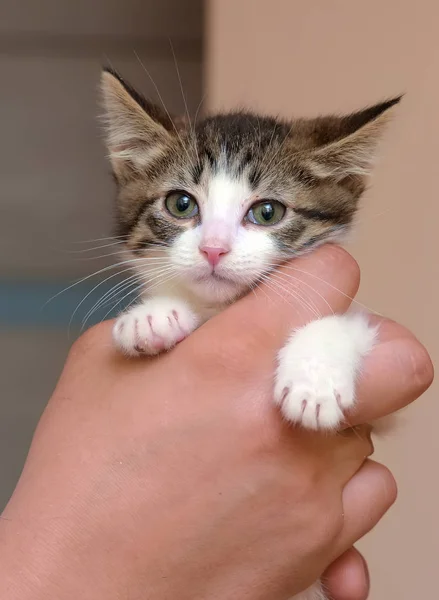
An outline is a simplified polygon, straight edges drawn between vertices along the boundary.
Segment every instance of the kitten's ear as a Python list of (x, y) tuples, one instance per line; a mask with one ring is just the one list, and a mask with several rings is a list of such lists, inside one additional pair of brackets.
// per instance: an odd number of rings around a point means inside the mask
[(332, 117), (320, 118), (310, 122), (311, 134), (316, 146), (311, 150), (304, 153), (305, 162), (307, 166), (315, 176), (322, 178), (330, 178), (338, 180), (354, 176), (362, 178), (370, 174), (374, 164), (380, 140), (391, 115), (392, 109), (401, 100), (401, 96), (395, 98), (344, 117)]
[(105, 113), (106, 134), (107, 144), (113, 169), (117, 179), (122, 180), (127, 178), (135, 171), (144, 167), (154, 158), (160, 154), (164, 147), (173, 139), (173, 124), (170, 117), (154, 104), (150, 103), (113, 71), (104, 69), (101, 76), (101, 90)]

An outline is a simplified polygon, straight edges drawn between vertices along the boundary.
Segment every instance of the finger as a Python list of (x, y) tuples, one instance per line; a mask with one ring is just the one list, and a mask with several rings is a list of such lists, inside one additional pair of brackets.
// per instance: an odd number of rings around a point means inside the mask
[(360, 553), (354, 548), (350, 548), (330, 565), (323, 576), (322, 579), (325, 590), (331, 600), (367, 600), (369, 593), (370, 585), (369, 574), (366, 562)]
[[(371, 427), (366, 425), (348, 429), (333, 436), (332, 437), (334, 444), (333, 449), (332, 464), (334, 472), (329, 477), (333, 477), (334, 483), (339, 484), (344, 487), (362, 466), (365, 461), (373, 454), (374, 449), (371, 437)], [(329, 441), (327, 436), (326, 443)]]
[(310, 462), (318, 466), (319, 472), (319, 477), (324, 478), (332, 488), (337, 490), (336, 494), (340, 494), (346, 484), (358, 471), (374, 450), (371, 438), (371, 426), (364, 426), (353, 428), (331, 435), (313, 432), (298, 428), (293, 431), (286, 425), (281, 435), (275, 439), (279, 449), (280, 443), (284, 451), (290, 454), (290, 459), (295, 463), (302, 463), (302, 456), (306, 458), (305, 463), (308, 467)]
[(402, 326), (392, 321), (373, 319), (379, 326), (379, 342), (368, 357), (364, 361), (361, 377), (358, 382), (358, 401), (355, 407), (347, 417), (349, 424), (355, 424), (374, 421), (404, 407), (417, 398), (431, 385), (434, 373), (432, 363), (426, 350), (412, 334)]
[(361, 468), (346, 485), (343, 492), (344, 525), (336, 546), (336, 553), (334, 558), (342, 554), (374, 527), (396, 500), (397, 490), (395, 481), (389, 470), (382, 465), (368, 459)]
[(236, 338), (236, 331), (240, 332), (240, 343), (245, 347), (260, 347), (260, 351), (266, 353), (271, 350), (277, 350), (287, 338), (293, 328), (301, 326), (318, 317), (346, 311), (359, 286), (359, 271), (356, 262), (346, 251), (339, 247), (331, 245), (326, 245), (305, 256), (297, 258), (281, 267), (256, 289), (254, 294), (249, 294), (227, 310), (227, 318), (220, 316), (221, 328), (213, 324), (214, 319), (204, 327), (204, 335), (210, 336), (210, 327), (215, 327), (216, 335), (228, 340)]

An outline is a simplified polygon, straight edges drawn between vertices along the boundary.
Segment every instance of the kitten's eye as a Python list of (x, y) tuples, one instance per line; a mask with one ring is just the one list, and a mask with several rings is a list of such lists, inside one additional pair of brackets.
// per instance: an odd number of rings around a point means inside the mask
[(247, 213), (247, 219), (251, 222), (257, 225), (273, 225), (281, 221), (285, 214), (286, 208), (283, 204), (277, 201), (264, 201), (254, 204)]
[(191, 218), (197, 215), (199, 211), (198, 205), (194, 198), (188, 193), (177, 191), (173, 191), (168, 194), (165, 200), (165, 205), (170, 214), (176, 218), (185, 219)]

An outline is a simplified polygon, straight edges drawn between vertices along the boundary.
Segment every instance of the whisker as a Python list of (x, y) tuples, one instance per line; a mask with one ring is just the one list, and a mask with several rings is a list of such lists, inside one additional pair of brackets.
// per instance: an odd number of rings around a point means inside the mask
[(269, 173), (269, 169), (278, 155), (282, 149), (286, 141), (289, 137), (294, 126), (294, 122), (290, 128), (288, 132), (285, 136), (281, 143), (266, 167), (265, 166), (265, 171)]
[[(282, 285), (277, 281), (273, 281), (270, 277), (266, 276), (266, 279), (263, 279), (264, 283), (274, 291), (278, 291), (276, 290), (279, 289), (286, 293), (286, 297), (291, 296), (297, 300), (299, 304), (311, 312), (316, 318), (320, 318), (321, 314), (310, 304), (302, 297), (293, 290), (288, 289)], [(284, 301), (288, 300), (278, 292), (278, 294)], [(292, 307), (297, 308), (290, 302), (288, 302)]]
[[(88, 312), (85, 317), (83, 322), (83, 326), (95, 311), (104, 305), (116, 295), (124, 291), (126, 287), (130, 285), (128, 282), (132, 281), (133, 279), (137, 282), (140, 278), (139, 273), (134, 273), (134, 274), (126, 278), (121, 282), (118, 283), (105, 293)], [(152, 274), (166, 271), (166, 267), (159, 265), (148, 271)], [(104, 283), (113, 277), (121, 273), (117, 273), (105, 279)], [(124, 272), (133, 270), (129, 268), (122, 271)], [(99, 284), (93, 289), (96, 289), (101, 284)], [(86, 299), (87, 296), (82, 300)], [(88, 295), (90, 295), (93, 290)]]
[(116, 306), (118, 302), (117, 298), (121, 293), (125, 292), (131, 288), (138, 285), (138, 279), (136, 279), (123, 286), (104, 301), (99, 301), (98, 306), (94, 307), (88, 311), (87, 315), (84, 318), (81, 325), (81, 332), (85, 329), (88, 322), (92, 315), (98, 311), (96, 310), (102, 309), (107, 306), (111, 305), (110, 311)]
[(296, 299), (305, 304), (312, 311), (314, 315), (322, 316), (320, 312), (317, 305), (315, 303), (309, 296), (305, 295), (304, 291), (297, 288), (293, 289), (289, 289), (288, 287), (281, 285), (288, 282), (280, 277), (274, 280), (278, 283), (286, 293), (291, 293)]
[[(325, 284), (330, 288), (336, 291), (349, 300), (353, 303), (379, 316), (384, 316), (379, 313), (373, 309), (365, 305), (357, 300), (353, 297), (347, 294), (329, 282), (319, 277), (314, 274), (304, 270), (302, 270), (292, 265), (282, 265), (282, 268), (295, 271), (309, 276)], [(273, 265), (274, 267), (278, 267), (280, 265)]]
[(276, 121), (272, 131), (268, 145), (268, 148), (270, 148), (273, 141), (274, 135), (278, 126), (278, 125), (277, 121)]
[[(282, 295), (272, 281), (267, 278), (267, 280), (263, 279), (260, 280), (263, 281), (265, 286), (274, 293), (281, 298), (282, 301), (287, 303), (288, 305), (293, 306), (293, 305), (286, 297)], [(274, 303), (274, 301), (272, 298), (272, 302)], [(264, 288), (260, 288), (258, 289), (262, 289)]]
[(122, 240), (122, 241), (127, 239), (127, 236), (123, 235), (125, 236), (111, 236), (86, 240), (78, 240), (71, 242), (74, 244), (84, 244), (97, 242), (101, 241), (116, 240)]
[(251, 289), (256, 297), (257, 297), (257, 291), (261, 291), (269, 301), (273, 304), (275, 304), (274, 301), (266, 291), (263, 287), (260, 287), (258, 282), (255, 283), (251, 285)]
[(107, 291), (100, 299), (96, 301), (92, 308), (88, 311), (83, 320), (82, 325), (83, 329), (89, 319), (98, 309), (104, 306), (120, 293), (126, 289), (126, 284), (130, 285), (129, 282), (133, 282), (133, 280), (135, 285), (138, 280), (138, 275), (134, 274), (124, 279), (123, 281), (116, 284)]
[(168, 276), (161, 280), (160, 280), (150, 287), (149, 288), (149, 284), (147, 288), (148, 293), (151, 291), (164, 283), (168, 282), (177, 276), (178, 272), (175, 268), (172, 272), (168, 273)]
[(43, 304), (42, 309), (60, 295), (80, 284), (100, 274), (116, 268), (123, 265), (128, 264), (135, 264), (140, 262), (146, 259), (140, 258), (134, 258), (110, 265), (107, 266), (95, 272), (84, 277), (70, 285), (65, 288), (50, 298)]
[(155, 89), (155, 90), (164, 109), (173, 126), (175, 132), (177, 136), (184, 151), (185, 151), (188, 158), (189, 162), (193, 162), (179, 132), (167, 108), (161, 95), (157, 85), (146, 67), (137, 52), (133, 49), (135, 55), (139, 63), (150, 80)]
[(370, 220), (378, 218), (388, 213), (393, 209), (389, 208), (388, 208), (384, 210), (374, 214), (365, 216), (363, 215), (362, 214), (360, 218), (355, 218), (354, 223), (356, 225), (358, 225), (364, 222), (369, 222)]
[[(109, 280), (121, 274), (121, 272), (118, 272), (113, 274), (101, 281), (96, 284), (82, 299), (78, 304), (72, 314), (69, 323), (69, 329), (75, 316), (79, 309), (90, 295), (97, 289), (104, 284)], [(122, 271), (123, 273), (132, 269), (129, 268)]]
[[(117, 251), (119, 252), (109, 253), (105, 254), (96, 256), (80, 258), (77, 259), (81, 261), (85, 261), (98, 260), (98, 259), (110, 257), (115, 256), (120, 256), (123, 251)], [(166, 261), (169, 259), (166, 257), (152, 257), (145, 256), (137, 258), (140, 260), (160, 261), (161, 260)]]
[(146, 242), (146, 244), (144, 245), (151, 247), (156, 247), (161, 248), (165, 247), (166, 248), (170, 246), (165, 242), (161, 241), (149, 241), (151, 242)]
[(177, 61), (173, 44), (171, 38), (169, 38), (169, 42), (171, 50), (173, 57), (175, 67), (179, 83), (182, 97), (184, 103), (186, 115), (187, 115), (189, 124), (191, 124), (190, 116), (189, 113), (188, 106), (184, 92), (181, 75), (180, 72)]
[[(316, 319), (322, 318), (322, 315), (316, 306), (312, 301), (307, 300), (307, 298), (296, 290), (289, 289), (282, 285), (276, 282), (279, 287), (287, 294), (291, 295), (300, 305), (310, 311)], [(292, 307), (294, 305), (291, 303)]]
[[(303, 280), (299, 279), (288, 273), (278, 272), (272, 272), (270, 276), (275, 277), (285, 280), (283, 281), (293, 281), (294, 283), (298, 283), (303, 284), (318, 296), (326, 305), (330, 310), (333, 315), (334, 312), (331, 306), (324, 296), (323, 296), (309, 284)], [(317, 310), (317, 305), (315, 305), (315, 306)], [(308, 299), (311, 301), (311, 298)]]
[(98, 250), (109, 247), (113, 247), (117, 245), (122, 245), (125, 243), (122, 241), (118, 241), (116, 240), (111, 243), (93, 247), (94, 248), (88, 248), (79, 250), (75, 250), (67, 251), (69, 253), (74, 254), (78, 254), (87, 252), (91, 252), (95, 250)]
[(196, 124), (200, 109), (205, 99), (206, 95), (205, 93), (204, 93), (198, 105), (195, 114), (194, 121), (194, 125), (193, 127), (195, 133), (196, 128)]
[[(147, 286), (147, 282), (142, 282), (138, 287), (131, 291), (122, 298), (106, 313), (101, 322), (105, 320), (112, 311), (124, 300), (129, 296), (137, 291), (137, 290), (145, 288)], [(127, 311), (142, 295), (142, 292), (136, 296), (133, 301), (129, 303), (125, 310)], [(167, 281), (169, 277), (158, 282), (150, 288), (147, 288), (149, 291), (155, 287)], [(172, 273), (170, 278), (175, 277), (175, 273)]]
[[(112, 306), (106, 313), (102, 319), (101, 322), (105, 321), (112, 311), (114, 311), (119, 304), (126, 298), (137, 291), (137, 290), (141, 290), (143, 288), (143, 284), (139, 284), (136, 288), (125, 295), (114, 304)], [(136, 296), (135, 300), (128, 305), (125, 310), (128, 310), (132, 305), (132, 304), (140, 298), (142, 294), (142, 292), (137, 296)]]

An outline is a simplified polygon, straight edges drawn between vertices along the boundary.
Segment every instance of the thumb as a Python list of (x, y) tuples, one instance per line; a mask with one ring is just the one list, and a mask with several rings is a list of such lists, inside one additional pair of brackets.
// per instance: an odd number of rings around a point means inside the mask
[[(305, 256), (290, 261), (272, 273), (250, 294), (243, 298), (202, 328), (209, 336), (209, 326), (215, 327), (215, 338), (235, 339), (238, 331), (244, 348), (260, 347), (261, 352), (275, 351), (281, 347), (292, 329), (302, 326), (317, 318), (346, 311), (358, 289), (360, 276), (357, 263), (346, 251), (336, 245), (326, 245)], [(222, 319), (220, 328), (218, 321)]]

